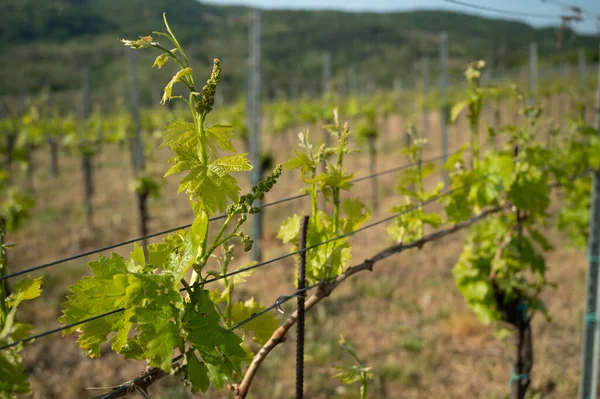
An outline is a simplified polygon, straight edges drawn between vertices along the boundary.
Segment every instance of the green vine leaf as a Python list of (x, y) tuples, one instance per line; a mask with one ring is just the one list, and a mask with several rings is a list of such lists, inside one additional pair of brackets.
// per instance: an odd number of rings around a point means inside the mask
[(192, 386), (192, 392), (195, 393), (199, 391), (205, 392), (208, 390), (210, 383), (209, 375), (209, 371), (205, 363), (200, 360), (196, 355), (193, 350), (188, 350), (186, 353), (186, 374)]
[(198, 350), (209, 371), (209, 377), (212, 383), (220, 389), (223, 385), (223, 378), (233, 378), (235, 373), (240, 373), (241, 362), (247, 360), (247, 355), (241, 345), (242, 341), (236, 334), (226, 329), (220, 325), (221, 318), (214, 309), (215, 305), (210, 298), (207, 290), (195, 290), (192, 297), (192, 302), (184, 304), (184, 313), (182, 321), (182, 327), (187, 340)]
[(233, 126), (216, 124), (206, 129), (207, 143), (211, 151), (212, 157), (216, 156), (217, 148), (223, 151), (236, 152), (232, 142), (235, 136)]
[(344, 201), (341, 206), (342, 210), (346, 217), (340, 220), (340, 231), (344, 233), (349, 233), (357, 229), (371, 218), (371, 211), (361, 202), (359, 198), (351, 198)]
[(36, 298), (40, 296), (42, 291), (42, 277), (36, 278), (27, 277), (27, 278), (20, 280), (13, 288), (11, 295), (6, 298), (6, 302), (9, 308), (15, 308), (19, 306), (23, 301), (27, 300), (31, 300)]
[[(33, 326), (26, 324), (14, 322), (18, 306), (24, 301), (34, 299), (40, 296), (42, 291), (42, 277), (36, 278), (28, 277), (19, 281), (13, 288), (13, 292), (6, 299), (6, 305), (8, 313), (0, 315), (0, 345), (16, 342), (29, 336)], [(0, 380), (0, 397), (12, 399), (17, 397), (18, 394), (25, 394), (30, 393), (30, 387), (27, 376), (22, 365), (22, 358), (19, 353), (23, 344), (0, 351), (0, 374), (2, 377)]]
[[(319, 246), (310, 251), (306, 252), (306, 275), (311, 284), (336, 275), (342, 272), (344, 268), (348, 267), (352, 258), (350, 246), (347, 239), (338, 239), (327, 244)], [(333, 219), (322, 211), (318, 211), (318, 213), (310, 220), (307, 231), (307, 247), (313, 246), (337, 237), (333, 228)], [(297, 252), (301, 218), (303, 217), (298, 215), (294, 215), (284, 222), (280, 228), (277, 237), (285, 243), (293, 243), (292, 250)], [(361, 224), (355, 218), (348, 222), (345, 221), (341, 223), (347, 227), (351, 225), (356, 226)], [(362, 220), (365, 221), (369, 218), (364, 214)]]
[[(280, 324), (278, 319), (271, 314), (266, 313), (243, 325), (241, 329), (248, 334), (251, 333), (255, 341), (261, 346), (265, 344)], [(264, 310), (264, 306), (261, 305), (252, 298), (251, 298), (246, 301), (236, 303), (233, 307), (231, 320), (234, 325), (251, 317), (254, 314), (256, 314)]]
[(209, 214), (212, 214), (218, 211), (223, 212), (227, 206), (229, 199), (234, 202), (238, 202), (240, 189), (235, 178), (229, 174), (232, 172), (247, 171), (252, 169), (247, 159), (242, 155), (220, 158), (208, 165), (204, 165), (195, 159), (185, 158), (178, 156), (171, 162), (176, 163), (167, 171), (166, 176), (190, 169), (189, 174), (181, 180), (178, 192), (186, 191), (191, 200), (194, 199), (197, 201), (197, 208)]
[(163, 136), (163, 141), (160, 147), (171, 146), (185, 146), (191, 140), (193, 146), (197, 146), (199, 140), (197, 136), (194, 124), (183, 121), (177, 120), (170, 123), (165, 129)]
[(318, 164), (313, 160), (306, 154), (295, 150), (295, 156), (286, 161), (283, 165), (284, 168), (288, 170), (301, 169), (303, 174), (306, 174), (313, 170), (316, 170)]
[[(314, 150), (315, 146), (309, 141), (308, 133), (302, 133), (298, 135), (303, 152), (297, 151), (294, 157), (285, 164), (286, 169), (298, 169), (303, 182), (309, 185), (302, 191), (310, 194), (312, 212), (307, 231), (307, 247), (317, 246), (306, 253), (307, 268), (306, 275), (309, 282), (314, 283), (339, 274), (349, 263), (352, 257), (351, 248), (347, 238), (338, 238), (343, 234), (348, 233), (356, 229), (370, 218), (370, 211), (357, 199), (349, 199), (343, 202), (340, 198), (340, 192), (351, 189), (353, 174), (347, 172), (343, 165), (344, 156), (352, 152), (348, 147), (348, 139), (351, 132), (348, 124), (340, 125), (337, 108), (333, 111), (333, 124), (327, 125), (327, 129), (337, 141), (337, 147), (328, 148), (322, 145), (316, 154)], [(279, 229), (277, 237), (283, 242), (292, 244), (291, 251), (297, 251), (301, 216), (293, 215), (285, 221)], [(333, 216), (318, 209), (317, 200), (319, 193), (333, 203)], [(326, 163), (325, 172), (317, 175), (317, 167), (324, 159)], [(337, 162), (330, 162), (328, 158), (335, 155)], [(327, 244), (319, 245), (330, 240)]]
[(406, 148), (402, 152), (407, 155), (411, 163), (411, 167), (403, 171), (398, 180), (397, 192), (405, 196), (405, 203), (392, 208), (391, 212), (398, 213), (392, 224), (387, 227), (387, 231), (391, 238), (400, 243), (414, 241), (423, 237), (426, 226), (439, 227), (444, 221), (443, 217), (436, 213), (427, 213), (424, 209), (424, 204), (440, 195), (444, 184), (438, 184), (430, 191), (425, 191), (424, 179), (435, 171), (435, 165), (431, 162), (423, 163), (423, 152), (428, 140), (419, 137), (411, 124), (407, 132), (412, 139), (412, 145)]
[[(22, 363), (22, 359), (18, 352), (13, 350), (3, 350), (0, 354), (0, 375), (2, 375), (2, 379), (0, 379), (0, 395), (4, 398), (12, 399), (17, 398), (16, 394), (26, 394), (30, 393), (30, 387), (28, 381), (28, 377), (23, 368)], [(1, 339), (0, 343), (4, 343)]]
[(456, 122), (456, 121), (460, 115), (469, 104), (469, 101), (460, 101), (452, 106), (450, 113), (450, 122), (452, 123)]

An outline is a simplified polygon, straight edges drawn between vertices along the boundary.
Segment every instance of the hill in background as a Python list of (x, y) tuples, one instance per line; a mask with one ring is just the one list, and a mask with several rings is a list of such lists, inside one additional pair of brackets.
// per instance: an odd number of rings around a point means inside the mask
[[(587, 47), (590, 60), (597, 59), (597, 39), (591, 36), (575, 36), (572, 31), (563, 32), (565, 40), (561, 49), (557, 48), (558, 28), (536, 29), (523, 23), (485, 18), (453, 12), (423, 11), (388, 13), (354, 13), (331, 11), (274, 11), (262, 11), (263, 91), (271, 95), (278, 91), (289, 94), (295, 91), (319, 93), (321, 84), (323, 51), (331, 51), (333, 76), (340, 86), (346, 84), (350, 70), (354, 70), (359, 83), (390, 87), (396, 77), (413, 84), (418, 73), (415, 66), (423, 56), (431, 57), (431, 81), (435, 83), (439, 37), (439, 32), (446, 31), (450, 39), (450, 65), (456, 74), (471, 60), (481, 58), (492, 60), (494, 70), (520, 66), (526, 63), (529, 43), (535, 41), (539, 46), (541, 63), (575, 62), (578, 47)], [(0, 33), (4, 51), (0, 54), (0, 94), (34, 93), (45, 83), (54, 91), (68, 93), (81, 87), (81, 71), (84, 65), (90, 66), (94, 100), (110, 104), (112, 99), (126, 94), (127, 64), (123, 48), (116, 39), (120, 37), (131, 38), (162, 29), (162, 12), (166, 11), (172, 27), (187, 49), (196, 68), (206, 68), (199, 74), (208, 74), (212, 58), (220, 57), (224, 70), (224, 95), (227, 100), (241, 94), (245, 87), (245, 68), (248, 51), (248, 8), (212, 5), (190, 0), (5, 0), (0, 3), (0, 13), (3, 17)], [(138, 67), (143, 99), (155, 101), (172, 70), (151, 71), (149, 67), (157, 54), (146, 51), (138, 53)]]

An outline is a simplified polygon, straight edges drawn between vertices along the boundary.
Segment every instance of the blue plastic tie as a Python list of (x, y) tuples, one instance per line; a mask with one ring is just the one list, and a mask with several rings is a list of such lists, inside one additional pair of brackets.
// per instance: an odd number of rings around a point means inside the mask
[(528, 320), (527, 315), (527, 313), (529, 306), (528, 304), (524, 302), (520, 302), (517, 306), (517, 310), (520, 310), (521, 312), (522, 317), (523, 321), (527, 321)]
[(590, 313), (586, 315), (584, 319), (586, 323), (592, 324), (598, 322), (600, 318), (599, 318), (598, 314), (594, 312), (595, 313)]
[(596, 262), (600, 263), (600, 256), (597, 256), (589, 255), (588, 258), (589, 261)]
[(529, 374), (527, 373), (517, 375), (514, 371), (515, 370), (514, 366), (511, 372), (511, 375), (509, 383), (509, 386), (511, 386), (516, 382), (520, 381), (521, 380), (528, 380), (529, 378)]

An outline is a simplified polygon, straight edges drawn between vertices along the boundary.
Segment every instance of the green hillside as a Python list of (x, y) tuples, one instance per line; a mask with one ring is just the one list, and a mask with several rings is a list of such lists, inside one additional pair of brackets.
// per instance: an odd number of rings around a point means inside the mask
[[(224, 95), (226, 99), (240, 94), (245, 86), (245, 66), (248, 44), (248, 8), (210, 5), (191, 0), (5, 0), (0, 3), (0, 15), (4, 16), (0, 31), (3, 50), (0, 56), (0, 94), (15, 95), (34, 92), (43, 84), (49, 84), (54, 91), (68, 93), (80, 87), (81, 70), (85, 64), (90, 66), (95, 101), (111, 104), (113, 96), (126, 94), (127, 66), (123, 48), (116, 39), (146, 34), (162, 27), (161, 14), (166, 11), (172, 26), (190, 51), (197, 67), (208, 67), (213, 57), (221, 58), (224, 69)], [(262, 15), (263, 39), (263, 73), (264, 91), (270, 95), (279, 90), (289, 93), (295, 90), (318, 92), (321, 80), (322, 51), (331, 51), (334, 78), (340, 83), (347, 81), (348, 69), (353, 66), (361, 82), (370, 81), (379, 86), (390, 86), (394, 78), (402, 78), (407, 82), (414, 82), (414, 65), (424, 55), (437, 57), (438, 33), (447, 31), (450, 39), (450, 62), (457, 72), (468, 61), (478, 57), (493, 58), (498, 67), (519, 66), (526, 61), (529, 42), (538, 41), (542, 62), (558, 63), (562, 60), (574, 60), (579, 47), (588, 47), (590, 60), (597, 58), (597, 39), (590, 36), (576, 36), (568, 32), (562, 49), (557, 49), (557, 29), (535, 29), (525, 24), (457, 13), (436, 11), (420, 11), (400, 13), (353, 13), (329, 11), (264, 11)], [(156, 98), (170, 71), (150, 71), (141, 63), (152, 63), (152, 54), (138, 54), (142, 98)], [(430, 63), (434, 74), (436, 65), (436, 58)]]

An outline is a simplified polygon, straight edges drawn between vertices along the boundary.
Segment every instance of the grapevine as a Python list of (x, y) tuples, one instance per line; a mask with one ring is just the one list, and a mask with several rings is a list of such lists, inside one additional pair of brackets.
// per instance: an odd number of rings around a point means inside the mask
[[(515, 362), (510, 382), (514, 398), (524, 398), (531, 383), (533, 364), (533, 343), (531, 321), (537, 312), (550, 317), (540, 295), (551, 283), (546, 276), (547, 270), (544, 253), (552, 249), (541, 228), (549, 223), (550, 185), (552, 170), (548, 165), (548, 159), (552, 159), (552, 152), (535, 141), (541, 109), (527, 105), (524, 96), (515, 92), (524, 120), (524, 126), (508, 126), (499, 133), (508, 137), (506, 146), (500, 151), (487, 153), (483, 159), (479, 158), (477, 130), (480, 106), (484, 93), (474, 84), (474, 96), (467, 102), (472, 133), (471, 149), (474, 155), (471, 164), (471, 169), (461, 168), (452, 175), (452, 182), (470, 182), (470, 189), (464, 193), (451, 199), (446, 208), (450, 220), (461, 220), (470, 215), (471, 209), (484, 209), (491, 206), (501, 206), (505, 211), (472, 227), (468, 234), (463, 252), (453, 270), (457, 285), (473, 311), (482, 322), (502, 321), (512, 326), (517, 334)], [(467, 73), (467, 78), (472, 78), (476, 73), (470, 68)]]
[[(219, 59), (214, 60), (211, 76), (200, 91), (196, 91), (193, 71), (186, 54), (171, 29), (165, 16), (164, 21), (167, 32), (153, 32), (158, 36), (171, 42), (174, 48), (168, 49), (147, 36), (134, 40), (122, 40), (126, 46), (136, 49), (154, 48), (161, 52), (152, 65), (160, 68), (171, 60), (180, 68), (165, 88), (161, 104), (177, 99), (188, 104), (191, 122), (176, 119), (165, 128), (162, 146), (169, 146), (173, 152), (171, 166), (164, 176), (188, 172), (180, 182), (179, 191), (187, 194), (195, 216), (191, 227), (173, 233), (157, 244), (148, 245), (146, 257), (140, 246), (135, 245), (129, 260), (114, 253), (109, 257), (101, 257), (89, 265), (94, 276), (85, 278), (69, 288), (72, 293), (65, 302), (61, 322), (67, 324), (122, 307), (125, 311), (69, 329), (66, 334), (78, 330), (80, 347), (91, 357), (100, 356), (100, 345), (108, 340), (113, 350), (128, 358), (145, 359), (151, 367), (181, 376), (194, 392), (207, 390), (210, 384), (222, 390), (226, 382), (241, 372), (242, 365), (248, 358), (248, 351), (241, 345), (251, 329), (259, 342), (264, 331), (249, 323), (241, 337), (228, 329), (239, 318), (263, 308), (251, 299), (240, 304), (232, 302), (233, 288), (241, 279), (225, 280), (225, 290), (219, 293), (204, 288), (204, 280), (227, 272), (233, 257), (231, 241), (238, 238), (246, 251), (251, 249), (253, 240), (240, 230), (250, 214), (260, 211), (253, 204), (273, 187), (281, 173), (281, 166), (277, 168), (248, 194), (239, 196), (240, 188), (232, 173), (249, 171), (252, 167), (244, 155), (219, 156), (221, 152), (233, 152), (233, 128), (225, 125), (206, 126), (205, 122), (214, 105), (214, 99), (221, 72)], [(222, 225), (209, 236), (209, 217), (224, 210), (227, 216)], [(172, 94), (177, 84), (187, 87), (189, 98)], [(183, 365), (174, 369), (172, 360), (177, 351), (184, 356)], [(225, 304), (224, 312), (220, 307), (222, 300)], [(222, 247), (221, 256), (215, 253)]]
[[(327, 130), (336, 140), (337, 147), (327, 147), (322, 144), (316, 152), (307, 132), (299, 134), (301, 151), (296, 151), (295, 156), (283, 165), (288, 169), (298, 169), (302, 178), (308, 185), (303, 191), (309, 194), (311, 199), (311, 211), (306, 244), (309, 247), (354, 230), (370, 218), (370, 212), (358, 198), (354, 198), (341, 201), (341, 192), (351, 188), (353, 175), (347, 172), (343, 165), (344, 157), (352, 151), (348, 148), (348, 139), (351, 132), (348, 124), (340, 125), (336, 108), (334, 112), (334, 123), (327, 126)], [(351, 248), (347, 239), (340, 239), (319, 247), (306, 253), (306, 275), (309, 282), (313, 283), (339, 274), (351, 259)], [(293, 215), (279, 228), (278, 237), (283, 243), (292, 243), (291, 252), (297, 251), (302, 215)], [(318, 209), (318, 197), (320, 193), (327, 201), (333, 204), (332, 216)], [(327, 171), (318, 173), (318, 167), (325, 159)], [(336, 155), (336, 163), (331, 163), (326, 159), (328, 155)]]
[[(298, 315), (293, 312), (282, 325), (269, 312), (288, 299), (316, 289), (304, 304), (306, 312), (331, 294), (345, 280), (361, 271), (372, 271), (375, 263), (408, 249), (415, 249), (463, 229), (468, 229), (462, 253), (451, 272), (468, 306), (484, 324), (503, 323), (514, 329), (516, 353), (509, 382), (515, 398), (524, 398), (534, 379), (532, 319), (538, 314), (552, 320), (541, 295), (556, 285), (548, 279), (545, 254), (553, 249), (544, 232), (554, 221), (550, 214), (551, 188), (562, 185), (565, 204), (558, 217), (558, 228), (567, 232), (575, 245), (582, 247), (587, 243), (591, 186), (587, 173), (600, 167), (600, 142), (595, 128), (586, 125), (580, 104), (567, 136), (555, 126), (549, 129), (546, 142), (540, 138), (542, 108), (528, 105), (527, 98), (515, 88), (483, 87), (480, 80), (486, 64), (480, 60), (467, 66), (467, 91), (449, 114), (453, 123), (465, 111), (471, 140), (444, 165), (450, 172), (450, 185), (439, 183), (429, 190), (426, 182), (437, 169), (423, 158), (428, 142), (410, 125), (406, 131), (409, 141), (403, 151), (410, 163), (398, 180), (396, 191), (401, 198), (385, 218), (367, 225), (372, 212), (359, 198), (345, 197), (353, 186), (353, 174), (346, 169), (347, 160), (355, 151), (349, 144), (353, 135), (349, 123), (342, 124), (335, 107), (331, 124), (325, 126), (325, 144), (316, 145), (306, 130), (298, 135), (301, 149), (243, 196), (236, 173), (248, 172), (253, 168), (270, 169), (274, 157), (264, 154), (260, 165), (251, 165), (244, 154), (237, 154), (232, 141), (238, 137), (248, 143), (244, 100), (214, 112), (216, 92), (221, 78), (221, 62), (215, 58), (209, 78), (201, 90), (187, 55), (164, 16), (166, 31), (121, 42), (136, 50), (154, 49), (160, 52), (152, 67), (174, 66), (178, 70), (164, 88), (161, 104), (185, 103), (184, 109), (142, 111), (141, 128), (152, 137), (144, 142), (144, 153), (151, 157), (157, 140), (173, 153), (165, 176), (182, 175), (178, 192), (187, 194), (194, 217), (190, 228), (182, 228), (155, 244), (134, 247), (129, 256), (105, 255), (89, 263), (91, 274), (70, 287), (60, 319), (66, 334), (77, 333), (80, 348), (91, 357), (98, 357), (106, 344), (126, 359), (146, 360), (148, 367), (141, 376), (112, 390), (116, 397), (137, 387), (143, 394), (149, 385), (166, 375), (176, 375), (195, 392), (228, 387), (243, 399), (261, 363), (284, 338)], [(47, 111), (42, 103), (34, 101), (24, 113), (3, 119), (0, 126), (7, 135), (1, 148), (8, 167), (0, 172), (0, 276), (7, 276), (5, 233), (20, 228), (28, 218), (34, 199), (17, 188), (10, 164), (16, 160), (31, 169), (30, 153), (45, 140), (54, 147), (59, 141), (90, 162), (106, 142), (124, 146), (135, 124), (126, 111), (105, 115), (97, 106), (85, 121)], [(249, 252), (254, 242), (244, 231), (248, 215), (260, 212), (255, 203), (269, 193), (285, 169), (297, 171), (305, 185), (301, 192), (310, 198), (307, 249), (299, 249), (302, 214), (291, 215), (278, 230), (277, 238), (289, 247), (289, 253), (260, 264), (239, 264), (235, 242)], [(28, 277), (15, 284), (11, 294), (3, 284), (0, 293), (0, 398), (30, 392), (20, 353), (25, 343), (42, 335), (30, 336), (31, 325), (17, 323), (19, 304), (41, 295), (42, 280)], [(245, 293), (242, 287), (254, 269), (300, 253), (306, 254), (308, 288), (301, 288), (266, 308), (251, 296), (238, 300)], [(378, 93), (366, 98), (350, 97), (341, 105), (345, 116), (357, 119), (357, 144), (367, 143), (374, 179), (378, 120), (398, 109), (399, 93)], [(317, 101), (277, 102), (265, 107), (273, 136), (280, 134), (300, 123), (318, 124), (331, 118), (333, 91)], [(352, 266), (351, 234), (391, 221), (386, 230), (394, 243), (362, 262)], [(501, 126), (497, 117), (493, 127), (485, 126), (488, 135), (500, 149), (487, 152), (481, 136), (484, 106), (492, 99), (496, 108), (506, 98), (518, 106), (523, 123)], [(354, 347), (342, 338), (340, 343), (356, 363), (351, 367), (339, 367), (336, 377), (346, 384), (360, 383), (360, 397), (365, 399), (372, 370), (360, 360)], [(143, 166), (129, 186), (139, 197), (158, 196), (161, 185)], [(437, 98), (434, 92), (419, 99), (417, 108), (428, 108)], [(442, 212), (425, 211), (426, 204), (442, 204)], [(405, 114), (416, 111), (407, 100), (400, 111)], [(256, 353), (250, 341), (262, 346)]]
[(343, 335), (340, 338), (339, 343), (352, 358), (356, 364), (350, 367), (336, 366), (337, 374), (333, 377), (340, 379), (345, 385), (351, 385), (357, 382), (360, 382), (360, 399), (367, 399), (368, 383), (369, 380), (373, 379), (372, 367), (366, 367), (364, 363), (359, 358), (356, 352), (356, 349), (354, 345), (346, 340)]
[[(434, 213), (426, 213), (424, 209), (423, 204), (439, 196), (443, 188), (443, 183), (439, 183), (432, 191), (426, 192), (424, 188), (424, 179), (435, 171), (435, 165), (431, 162), (423, 164), (423, 152), (428, 140), (418, 137), (412, 124), (407, 131), (412, 140), (412, 145), (402, 151), (408, 156), (412, 166), (402, 174), (397, 186), (398, 193), (405, 196), (405, 203), (391, 209), (392, 212), (400, 214), (387, 229), (390, 236), (399, 243), (412, 241), (423, 237), (425, 233), (425, 226), (429, 225), (434, 228), (439, 227), (443, 221), (441, 215)], [(406, 211), (413, 209), (416, 205), (417, 209), (409, 212)]]
[[(42, 279), (28, 277), (17, 282), (10, 293), (6, 281), (0, 281), (0, 346), (16, 342), (28, 336), (33, 326), (29, 324), (19, 323), (16, 318), (19, 305), (24, 301), (34, 299), (41, 294)], [(11, 246), (6, 241), (6, 233), (18, 230), (29, 218), (30, 211), (34, 204), (34, 200), (29, 193), (25, 193), (10, 185), (7, 172), (3, 170), (0, 174), (0, 195), (2, 199), (0, 211), (0, 276), (7, 275), (8, 259), (8, 251)], [(0, 352), (0, 398), (16, 398), (18, 394), (30, 393), (30, 387), (22, 363), (20, 352), (23, 347), (23, 343)]]

